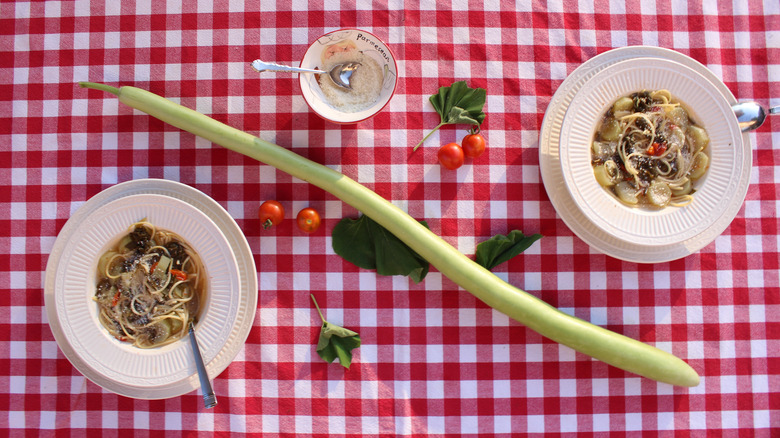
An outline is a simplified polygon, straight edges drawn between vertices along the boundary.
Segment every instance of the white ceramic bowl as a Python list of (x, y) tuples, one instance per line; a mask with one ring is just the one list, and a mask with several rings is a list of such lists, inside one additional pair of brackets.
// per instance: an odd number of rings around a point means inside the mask
[(164, 389), (176, 386), (192, 377), (196, 372), (190, 345), (187, 337), (159, 348), (141, 349), (115, 339), (101, 326), (97, 316), (97, 305), (91, 300), (94, 294), (97, 260), (127, 229), (130, 224), (145, 218), (160, 228), (176, 232), (196, 250), (203, 261), (209, 281), (207, 296), (200, 312), (197, 331), (205, 364), (209, 364), (219, 356), (222, 348), (234, 334), (236, 320), (239, 314), (239, 275), (236, 259), (227, 240), (217, 225), (197, 208), (181, 200), (161, 195), (144, 194), (123, 197), (99, 207), (76, 227), (56, 268), (56, 279), (53, 294), (58, 322), (69, 345), (78, 357), (81, 371), (86, 375), (99, 377), (93, 380), (110, 390), (124, 395), (135, 396), (145, 389)]
[(345, 124), (355, 123), (369, 119), (378, 113), (388, 104), (394, 93), (397, 82), (397, 67), (394, 55), (386, 44), (376, 36), (366, 31), (357, 29), (342, 29), (325, 34), (314, 41), (305, 53), (300, 65), (304, 68), (316, 68), (324, 71), (323, 65), (330, 52), (337, 48), (344, 50), (358, 50), (364, 55), (376, 61), (382, 71), (383, 76), (381, 90), (377, 99), (373, 104), (362, 110), (355, 112), (348, 112), (338, 109), (329, 103), (318, 81), (318, 75), (312, 74), (299, 74), (299, 81), (303, 97), (311, 109), (318, 115), (331, 122)]
[[(725, 212), (732, 210), (733, 203), (743, 203), (742, 191), (734, 187), (750, 158), (745, 156), (741, 134), (732, 109), (714, 84), (693, 70), (675, 61), (653, 58), (637, 58), (607, 66), (594, 76), (573, 99), (564, 117), (560, 140), (561, 169), (567, 188), (578, 207), (590, 221), (605, 232), (619, 239), (636, 245), (653, 246), (690, 242), (718, 221)], [(693, 120), (708, 131), (710, 142), (707, 152), (710, 158), (710, 165), (706, 175), (697, 181), (692, 203), (682, 207), (668, 207), (658, 210), (628, 207), (599, 185), (594, 176), (591, 164), (591, 143), (602, 116), (617, 99), (637, 91), (666, 89), (689, 110)]]

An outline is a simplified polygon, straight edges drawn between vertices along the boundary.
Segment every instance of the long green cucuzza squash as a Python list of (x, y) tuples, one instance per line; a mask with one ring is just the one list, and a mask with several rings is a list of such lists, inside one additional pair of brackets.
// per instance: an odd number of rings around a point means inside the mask
[(535, 297), (505, 282), (489, 271), (483, 268), (378, 194), (338, 172), (300, 156), (291, 151), (224, 124), (202, 114), (144, 90), (128, 86), (117, 88), (101, 84), (82, 82), (81, 87), (100, 89), (116, 95), (121, 102), (186, 131), (272, 166), (293, 176), (322, 188), (368, 216), (394, 234), (446, 276), (490, 306), (546, 337), (611, 365), (657, 381), (684, 386), (697, 386), (700, 377), (688, 364), (673, 355), (638, 341), (610, 331), (564, 313)]

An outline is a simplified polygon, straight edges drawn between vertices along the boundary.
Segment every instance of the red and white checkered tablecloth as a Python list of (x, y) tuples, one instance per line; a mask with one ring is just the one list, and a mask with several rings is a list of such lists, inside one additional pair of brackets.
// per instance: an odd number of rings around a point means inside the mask
[[(457, 1), (133, 1), (94, 2), (80, 1), (2, 1), (0, 14), (0, 434), (200, 435), (261, 433), (265, 436), (417, 436), (602, 435), (779, 436), (780, 424), (780, 118), (771, 118), (750, 136), (753, 148), (752, 178), (744, 205), (725, 232), (702, 250), (680, 260), (652, 265), (624, 262), (594, 251), (566, 226), (551, 204), (539, 172), (539, 134), (545, 111), (557, 87), (580, 63), (608, 50), (633, 44), (674, 49), (706, 65), (739, 99), (780, 106), (780, 4), (776, 0), (728, 2), (649, 0), (623, 2)], [(45, 310), (43, 284), (48, 256), (64, 223), (87, 199), (118, 183), (141, 178), (163, 178), (187, 184), (209, 195), (226, 209), (245, 233), (256, 263), (259, 282), (257, 314), (245, 345), (231, 365), (213, 381), (220, 405), (204, 410), (199, 391), (164, 400), (139, 400), (116, 395), (87, 380), (66, 358), (53, 337)], [(403, 277), (381, 277), (345, 262), (331, 250), (330, 231), (340, 219), (358, 212), (324, 192), (277, 170), (183, 132), (121, 104), (111, 96), (77, 88), (80, 80), (140, 86), (345, 173), (429, 224), (432, 230), (466, 254), (473, 254), (476, 243), (512, 229), (545, 235), (522, 255), (495, 269), (496, 274), (564, 311), (678, 355), (701, 374), (699, 387), (674, 387), (631, 375), (556, 344), (489, 308), (434, 270), (418, 285)], [(390, 46), (398, 60), (399, 86), (389, 106), (375, 118), (355, 125), (335, 126), (312, 113), (301, 97), (296, 75), (252, 72), (247, 63), (256, 58), (296, 65), (315, 37), (345, 26), (372, 31)], [(437, 146), (463, 137), (465, 126), (444, 127), (413, 155), (410, 148), (439, 120), (426, 98), (458, 79), (487, 89), (486, 154), (455, 171), (444, 171), (436, 162)], [(349, 370), (322, 361), (314, 350), (320, 322), (308, 295), (315, 293), (329, 320), (360, 332), (362, 343)], [(288, 220), (269, 231), (263, 231), (256, 212), (265, 199), (277, 199), (287, 206)], [(311, 236), (298, 231), (289, 215), (309, 204), (323, 212), (323, 228)]]

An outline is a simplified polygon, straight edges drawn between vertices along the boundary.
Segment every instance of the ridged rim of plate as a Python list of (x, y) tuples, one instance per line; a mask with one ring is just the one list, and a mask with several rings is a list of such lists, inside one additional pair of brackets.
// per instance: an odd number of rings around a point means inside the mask
[[(677, 62), (648, 58), (637, 58), (614, 64), (603, 69), (582, 87), (570, 104), (563, 121), (560, 138), (567, 139), (559, 145), (563, 177), (570, 194), (585, 216), (601, 229), (619, 239), (646, 246), (666, 245), (685, 241), (700, 234), (716, 222), (729, 203), (734, 202), (729, 189), (731, 184), (742, 171), (743, 162), (742, 149), (734, 146), (740, 143), (740, 133), (733, 110), (712, 84), (693, 70)], [(682, 207), (670, 206), (659, 210), (632, 208), (623, 204), (601, 187), (595, 179), (591, 163), (591, 144), (599, 122), (609, 107), (619, 98), (638, 91), (668, 89), (675, 100), (681, 101), (697, 124), (706, 129), (711, 139), (707, 152), (710, 158), (710, 166), (705, 176), (696, 182), (692, 203)]]
[(72, 347), (60, 324), (54, 294), (57, 271), (61, 263), (61, 256), (73, 236), (73, 230), (99, 207), (115, 200), (134, 195), (161, 195), (180, 200), (194, 207), (210, 218), (219, 228), (230, 246), (238, 267), (240, 286), (238, 297), (238, 312), (229, 337), (213, 359), (206, 362), (206, 369), (210, 378), (215, 378), (231, 363), (241, 350), (252, 327), (256, 311), (258, 282), (253, 254), (244, 234), (236, 222), (222, 206), (207, 195), (192, 187), (175, 181), (149, 178), (129, 181), (114, 185), (93, 196), (74, 212), (63, 227), (55, 241), (48, 260), (44, 290), (45, 303), (49, 324), (55, 339), (62, 352), (75, 368), (91, 381), (105, 389), (120, 395), (141, 399), (163, 399), (183, 395), (199, 388), (199, 381), (195, 369), (188, 378), (164, 385), (141, 387), (117, 382), (95, 371), (85, 363)]
[[(587, 60), (573, 71), (559, 86), (549, 102), (539, 134), (539, 150), (540, 172), (548, 197), (559, 216), (572, 232), (596, 251), (621, 260), (639, 263), (657, 263), (680, 259), (698, 251), (710, 243), (726, 229), (738, 212), (741, 204), (729, 206), (729, 210), (725, 211), (718, 222), (699, 236), (686, 242), (657, 246), (638, 245), (618, 239), (606, 233), (587, 219), (574, 202), (565, 185), (561, 171), (559, 148), (561, 128), (564, 116), (570, 103), (584, 84), (605, 67), (624, 60), (643, 57), (672, 60), (692, 68), (713, 84), (730, 104), (736, 103), (736, 99), (726, 85), (711, 71), (697, 61), (677, 51), (651, 46), (628, 46), (607, 51)], [(752, 158), (749, 133), (742, 133), (742, 142), (735, 146), (744, 149), (745, 163), (743, 171), (733, 188), (736, 195), (744, 200), (749, 183)]]
[(217, 226), (199, 210), (182, 201), (161, 195), (135, 195), (118, 199), (98, 208), (85, 220), (80, 223), (63, 254), (56, 275), (57, 280), (54, 292), (60, 326), (71, 345), (87, 366), (119, 384), (143, 387), (167, 385), (187, 378), (196, 370), (188, 337), (159, 348), (141, 349), (113, 338), (99, 323), (97, 306), (92, 299), (95, 289), (97, 261), (122, 236), (126, 234), (129, 226), (144, 218), (158, 228), (178, 234), (199, 254), (206, 270), (208, 289), (196, 328), (203, 358), (206, 363), (214, 359), (228, 338), (237, 316), (239, 280), (235, 258), (227, 241)]

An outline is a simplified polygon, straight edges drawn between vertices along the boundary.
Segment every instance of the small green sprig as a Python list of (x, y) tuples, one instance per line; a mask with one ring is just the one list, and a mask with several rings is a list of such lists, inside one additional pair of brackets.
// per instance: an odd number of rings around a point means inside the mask
[(359, 347), (361, 342), (359, 334), (353, 331), (327, 322), (324, 317), (313, 294), (310, 294), (312, 300), (322, 321), (322, 326), (316, 350), (320, 357), (327, 362), (332, 363), (337, 357), (341, 365), (348, 369), (350, 368), (352, 357), (352, 350)]
[(448, 87), (441, 87), (437, 94), (432, 95), (429, 99), (434, 108), (440, 116), (441, 122), (420, 141), (414, 148), (415, 151), (424, 143), (426, 139), (444, 125), (451, 124), (467, 124), (479, 127), (484, 120), (486, 116), (483, 110), (486, 99), (486, 90), (482, 88), (472, 88), (468, 87), (465, 81), (459, 81)]

